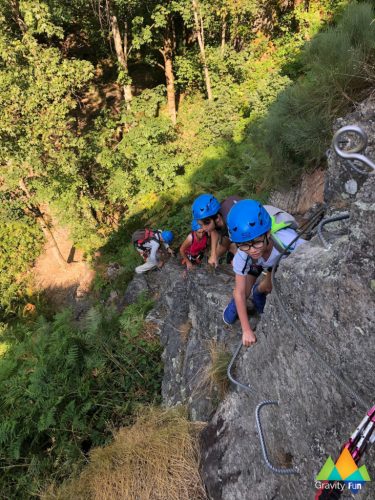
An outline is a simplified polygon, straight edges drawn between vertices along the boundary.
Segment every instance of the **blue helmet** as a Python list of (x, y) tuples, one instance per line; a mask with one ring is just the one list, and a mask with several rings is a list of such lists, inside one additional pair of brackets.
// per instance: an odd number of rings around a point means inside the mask
[(162, 230), (161, 236), (164, 242), (168, 244), (172, 243), (173, 239), (174, 239), (174, 235), (173, 235), (172, 231), (168, 230), (164, 230), (163, 232)]
[(271, 217), (262, 205), (262, 204), (254, 200), (242, 200), (233, 205), (227, 217), (227, 224), (230, 240), (236, 243), (243, 243), (254, 239), (264, 234), (270, 230), (272, 224)]
[(195, 218), (194, 220), (193, 218), (191, 225), (191, 227), (192, 231), (196, 231), (202, 228), (202, 227)]
[(202, 194), (195, 199), (192, 205), (192, 209), (193, 219), (200, 220), (215, 215), (219, 212), (220, 208), (220, 204), (218, 200), (214, 196), (210, 194)]

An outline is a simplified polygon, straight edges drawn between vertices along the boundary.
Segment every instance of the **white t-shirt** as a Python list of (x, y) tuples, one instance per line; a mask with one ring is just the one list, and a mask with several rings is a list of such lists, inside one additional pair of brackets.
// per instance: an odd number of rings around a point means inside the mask
[[(247, 253), (239, 249), (238, 249), (233, 260), (233, 269), (236, 275), (248, 275), (251, 265), (255, 264), (265, 269), (274, 266), (280, 253), (274, 246), (268, 259), (261, 258), (257, 260), (253, 260)], [(298, 233), (294, 229), (286, 228), (278, 231), (277, 230), (276, 237), (286, 248), (292, 240), (296, 237)], [(306, 241), (300, 238), (289, 249), (291, 252)], [(283, 258), (288, 256), (286, 254)]]
[[(153, 239), (150, 240), (150, 241), (143, 243), (143, 247), (150, 251), (150, 253), (147, 259), (147, 262), (150, 262), (157, 263), (157, 252), (159, 248), (161, 243), (162, 243), (168, 250), (169, 246), (166, 242), (157, 241)], [(154, 237), (159, 238), (162, 231), (158, 230), (159, 234)]]

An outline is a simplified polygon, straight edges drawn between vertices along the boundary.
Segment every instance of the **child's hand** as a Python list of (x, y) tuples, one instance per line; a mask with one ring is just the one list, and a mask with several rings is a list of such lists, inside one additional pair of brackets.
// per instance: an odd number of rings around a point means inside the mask
[(193, 266), (194, 267), (190, 261), (187, 261), (186, 264), (187, 270), (189, 271), (193, 270)]
[(174, 251), (172, 250), (174, 249), (168, 248), (167, 250), (170, 255), (173, 256), (175, 255)]
[(158, 268), (161, 269), (163, 267), (164, 263), (163, 261), (159, 261), (157, 265)]
[(214, 266), (215, 268), (218, 267), (218, 261), (215, 257), (211, 256), (210, 257), (208, 260), (208, 264)]
[(256, 343), (257, 339), (253, 331), (251, 330), (246, 330), (248, 331), (243, 331), (243, 335), (242, 340), (244, 346), (247, 347), (248, 347)]

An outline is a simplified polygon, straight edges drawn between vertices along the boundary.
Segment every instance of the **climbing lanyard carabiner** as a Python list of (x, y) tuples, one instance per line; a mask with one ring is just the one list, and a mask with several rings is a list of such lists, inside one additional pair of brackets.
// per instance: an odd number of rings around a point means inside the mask
[(373, 406), (368, 412), (354, 432), (350, 437), (348, 441), (344, 444), (343, 448), (346, 448), (351, 454), (355, 462), (358, 463), (366, 449), (369, 443), (375, 442), (375, 434), (373, 435), (375, 428), (375, 406)]

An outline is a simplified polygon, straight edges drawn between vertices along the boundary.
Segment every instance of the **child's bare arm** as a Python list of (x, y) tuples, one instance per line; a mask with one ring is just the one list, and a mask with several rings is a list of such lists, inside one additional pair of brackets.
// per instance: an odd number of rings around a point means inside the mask
[(233, 294), (235, 300), (237, 311), (240, 321), (242, 330), (243, 338), (243, 344), (247, 347), (256, 342), (256, 338), (255, 334), (250, 325), (248, 317), (246, 301), (247, 299), (247, 293), (256, 279), (254, 276), (248, 275), (244, 276), (240, 275), (236, 275), (235, 282), (235, 289)]
[(216, 230), (214, 230), (210, 232), (211, 242), (211, 252), (210, 256), (208, 260), (208, 263), (217, 267), (218, 263), (217, 246), (218, 248), (219, 235)]
[(181, 256), (184, 258), (186, 257), (186, 253), (185, 252), (188, 247), (192, 244), (192, 236), (193, 235), (189, 234), (180, 247), (179, 251)]

